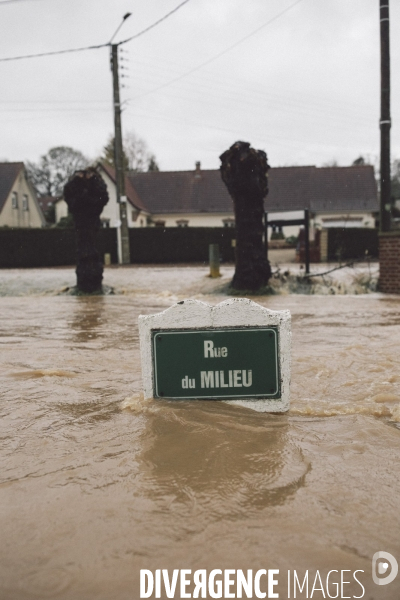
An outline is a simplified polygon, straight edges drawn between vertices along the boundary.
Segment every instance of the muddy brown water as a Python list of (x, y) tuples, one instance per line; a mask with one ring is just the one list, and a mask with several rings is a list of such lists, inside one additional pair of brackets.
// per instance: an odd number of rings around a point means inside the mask
[[(143, 288), (135, 295), (133, 282), (126, 295), (85, 298), (45, 295), (0, 297), (1, 314), (0, 339), (1, 360), (0, 599), (133, 600), (139, 597), (139, 569), (280, 569), (279, 596), (286, 599), (286, 570), (326, 574), (330, 569), (363, 570), (360, 578), (366, 589), (365, 599), (397, 600), (400, 596), (400, 576), (388, 586), (374, 586), (371, 577), (372, 554), (383, 549), (400, 560), (400, 298), (375, 294), (368, 296), (288, 296), (253, 298), (271, 309), (291, 309), (293, 321), (293, 357), (290, 413), (281, 416), (263, 414), (217, 402), (142, 400), (137, 315), (161, 311), (174, 301), (191, 295), (195, 272), (188, 288), (170, 293), (167, 270), (147, 274), (152, 287), (159, 283), (158, 292)], [(345, 591), (349, 597), (361, 595), (360, 586), (348, 584)], [(200, 296), (214, 304), (226, 298), (220, 294)], [(322, 592), (315, 592), (312, 598), (323, 598)]]

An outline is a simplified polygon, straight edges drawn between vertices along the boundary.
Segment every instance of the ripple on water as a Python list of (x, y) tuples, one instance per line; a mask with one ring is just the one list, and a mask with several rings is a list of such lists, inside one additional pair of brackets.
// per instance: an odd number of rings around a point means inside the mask
[[(398, 326), (400, 300), (384, 302), (372, 297), (262, 297), (258, 302), (272, 309), (291, 309), (293, 318), (292, 407), (289, 415), (266, 415), (218, 402), (145, 401), (142, 396), (137, 321), (138, 314), (160, 311), (173, 301), (172, 296), (161, 297), (158, 290), (169, 289), (181, 299), (204, 290), (205, 272), (175, 270), (174, 284), (166, 280), (165, 269), (141, 268), (142, 286), (137, 270), (119, 269), (131, 295), (92, 300), (69, 297), (1, 298), (2, 315), (8, 315), (0, 322), (1, 378), (2, 542), (0, 546), (0, 595), (7, 599), (51, 598), (108, 600), (135, 597), (136, 583), (127, 588), (128, 578), (137, 581), (139, 568), (215, 568), (256, 568), (259, 562), (285, 568), (329, 566), (370, 570), (370, 559), (356, 563), (347, 555), (338, 561), (335, 548), (354, 548), (358, 556), (370, 556), (382, 546), (395, 555), (399, 550), (398, 521), (400, 440), (398, 428), (386, 426), (389, 420), (400, 419), (400, 360)], [(400, 596), (394, 581), (391, 593), (385, 600), (397, 600)], [(225, 298), (216, 296), (203, 298), (215, 303)]]
[(74, 578), (70, 569), (63, 567), (52, 567), (31, 571), (23, 576), (19, 583), (20, 589), (26, 592), (31, 596), (42, 598), (53, 598), (65, 592), (71, 585)]
[(18, 379), (43, 378), (41, 377), (62, 377), (71, 378), (76, 377), (76, 373), (60, 369), (38, 369), (34, 370), (29, 370), (12, 373), (8, 376)]
[(288, 423), (287, 418), (263, 414), (255, 416), (252, 411), (230, 406), (224, 403), (202, 401), (184, 402), (145, 400), (140, 395), (125, 399), (121, 406), (124, 410), (128, 409), (135, 415), (141, 414), (146, 415), (145, 435), (146, 445), (141, 454), (143, 492), (151, 498), (162, 512), (189, 516), (195, 513), (198, 519), (202, 515), (206, 521), (236, 518), (268, 507), (286, 503), (304, 484), (310, 465), (300, 449), (288, 437)]

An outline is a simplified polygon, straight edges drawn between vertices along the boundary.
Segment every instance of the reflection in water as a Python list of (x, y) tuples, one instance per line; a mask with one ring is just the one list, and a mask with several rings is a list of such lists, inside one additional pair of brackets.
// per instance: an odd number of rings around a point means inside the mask
[[(0, 489), (2, 542), (0, 546), (0, 599), (13, 600), (48, 598), (67, 600), (137, 600), (139, 568), (239, 568), (322, 569), (364, 569), (366, 596), (379, 600), (399, 600), (400, 579), (378, 591), (369, 584), (372, 555), (380, 548), (399, 556), (399, 513), (400, 481), (396, 473), (400, 457), (400, 436), (395, 422), (400, 422), (400, 338), (397, 325), (400, 301), (383, 302), (375, 298), (260, 297), (259, 302), (271, 309), (291, 309), (293, 316), (293, 362), (290, 412), (286, 415), (266, 415), (218, 402), (146, 401), (140, 398), (141, 379), (137, 318), (140, 313), (162, 311), (170, 301), (150, 292), (136, 295), (82, 298), (69, 297), (1, 298), (0, 347), (0, 417)], [(156, 286), (164, 271), (152, 272), (151, 286)], [(214, 295), (212, 303), (223, 299)]]
[(105, 298), (102, 296), (94, 296), (90, 297), (81, 296), (77, 296), (74, 315), (70, 325), (75, 334), (74, 339), (77, 342), (86, 342), (96, 340), (101, 334), (103, 328), (107, 326), (107, 316), (105, 312)]
[(149, 495), (158, 502), (160, 511), (174, 511), (181, 516), (195, 514), (197, 519), (204, 518), (208, 521), (223, 518), (241, 517), (250, 511), (284, 503), (304, 483), (308, 465), (298, 448), (287, 440), (288, 421), (285, 416), (254, 415), (251, 411), (234, 408), (222, 403), (200, 401), (195, 403), (176, 402), (160, 408), (149, 414), (145, 434), (146, 444), (141, 456), (146, 469), (146, 485)]

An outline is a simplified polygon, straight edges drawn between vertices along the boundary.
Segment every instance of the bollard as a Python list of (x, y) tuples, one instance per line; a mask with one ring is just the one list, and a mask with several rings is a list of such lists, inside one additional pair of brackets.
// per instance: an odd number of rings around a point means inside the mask
[(111, 264), (111, 254), (109, 253), (105, 253), (104, 256), (104, 265), (106, 266), (110, 266)]
[(209, 244), (209, 251), (210, 277), (215, 278), (220, 277), (219, 264), (220, 266), (219, 248), (219, 244)]

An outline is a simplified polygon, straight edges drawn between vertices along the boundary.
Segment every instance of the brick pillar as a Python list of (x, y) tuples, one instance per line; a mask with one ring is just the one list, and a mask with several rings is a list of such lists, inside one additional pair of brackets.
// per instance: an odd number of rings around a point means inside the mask
[(379, 260), (380, 264), (379, 287), (379, 291), (386, 293), (400, 294), (400, 229), (399, 231), (383, 232), (379, 233)]

